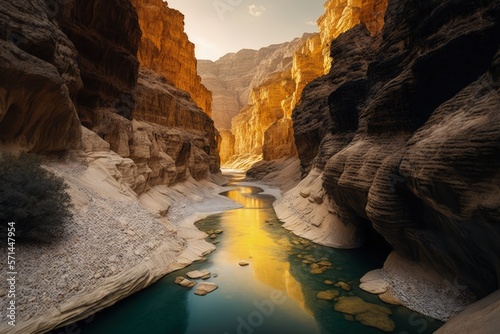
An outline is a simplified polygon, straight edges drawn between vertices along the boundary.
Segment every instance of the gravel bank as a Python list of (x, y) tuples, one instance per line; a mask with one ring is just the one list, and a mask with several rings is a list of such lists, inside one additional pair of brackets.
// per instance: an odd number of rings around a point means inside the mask
[[(16, 269), (18, 273), (16, 280), (16, 327), (7, 326), (3, 317), (0, 333), (35, 333), (47, 331), (63, 323), (71, 322), (112, 304), (118, 300), (150, 284), (169, 272), (187, 265), (213, 250), (213, 245), (204, 241), (205, 235), (194, 227), (193, 222), (209, 214), (239, 207), (239, 205), (218, 194), (222, 188), (207, 181), (198, 182), (192, 179), (171, 188), (162, 187), (165, 203), (161, 203), (168, 213), (161, 215), (144, 205), (144, 201), (117, 187), (108, 186), (110, 176), (102, 169), (78, 163), (53, 163), (50, 167), (64, 178), (71, 186), (70, 191), (77, 205), (74, 211), (74, 222), (67, 226), (64, 238), (50, 245), (16, 244)], [(6, 310), (8, 298), (4, 294), (7, 289), (6, 281), (2, 280), (0, 294), (0, 310)], [(6, 268), (6, 257), (0, 257), (0, 268)], [(4, 246), (3, 254), (7, 254)]]

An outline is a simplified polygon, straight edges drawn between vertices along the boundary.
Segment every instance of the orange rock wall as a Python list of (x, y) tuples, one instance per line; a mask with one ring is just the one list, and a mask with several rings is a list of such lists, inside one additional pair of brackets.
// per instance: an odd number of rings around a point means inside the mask
[(233, 118), (231, 130), (235, 137), (235, 155), (256, 154), (263, 154), (264, 159), (271, 160), (297, 155), (297, 151), (294, 141), (292, 122), (287, 120), (291, 118), (292, 110), (300, 103), (303, 90), (308, 83), (328, 72), (331, 66), (330, 49), (331, 40), (360, 23), (364, 23), (373, 35), (382, 29), (384, 22), (384, 16), (387, 6), (388, 0), (365, 1), (357, 0), (350, 1), (330, 0), (325, 5), (325, 14), (317, 20), (321, 32), (303, 40), (294, 53), (291, 65), (278, 73), (272, 73), (266, 81), (253, 89), (248, 106), (244, 107), (239, 115)]
[(211, 116), (212, 102), (212, 94), (201, 82), (201, 78), (197, 73), (197, 61), (195, 57), (195, 46), (189, 40), (187, 35), (184, 31), (184, 15), (175, 9), (169, 8), (167, 3), (160, 0), (130, 0), (138, 13), (142, 36), (138, 54), (138, 58), (142, 66), (152, 70), (165, 77), (167, 81), (178, 88), (189, 92), (196, 103), (207, 115)]
[(364, 23), (372, 35), (380, 32), (384, 24), (384, 18), (388, 5), (388, 0), (329, 0), (325, 5), (325, 14), (319, 18), (317, 22), (320, 30), (320, 37), (323, 48), (322, 52), (323, 56), (324, 74), (328, 73), (331, 67), (330, 46), (332, 39), (336, 38), (342, 33), (350, 29), (360, 23)]

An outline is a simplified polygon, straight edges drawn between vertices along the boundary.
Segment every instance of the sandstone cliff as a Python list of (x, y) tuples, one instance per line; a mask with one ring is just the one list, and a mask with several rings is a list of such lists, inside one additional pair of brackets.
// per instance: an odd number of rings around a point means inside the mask
[(212, 96), (210, 91), (201, 84), (201, 78), (197, 73), (197, 61), (195, 57), (194, 44), (190, 42), (184, 30), (184, 15), (177, 10), (169, 8), (167, 3), (161, 0), (130, 0), (139, 15), (139, 22), (142, 32), (138, 57), (141, 65), (154, 71), (166, 78), (169, 83), (182, 90), (189, 92), (191, 96), (198, 106), (210, 116), (212, 112)]
[[(346, 247), (360, 244), (364, 237), (371, 238), (373, 228), (404, 258), (427, 265), (451, 280), (455, 277), (481, 297), (500, 287), (499, 237), (500, 207), (499, 189), (500, 179), (500, 121), (498, 110), (500, 103), (499, 69), (500, 63), (500, 3), (459, 1), (426, 2), (409, 0), (390, 2), (382, 34), (375, 35), (362, 24), (341, 35), (331, 43), (332, 66), (328, 74), (310, 83), (304, 90), (301, 104), (294, 109), (292, 116), (296, 143), (303, 170), (311, 172), (306, 183), (286, 194), (277, 208), (291, 229), (322, 243)], [(348, 238), (325, 237), (329, 232), (349, 228)], [(317, 217), (307, 217), (310, 212), (318, 212)], [(315, 181), (320, 178), (320, 187)]]
[[(98, 134), (109, 143), (111, 149), (122, 157), (132, 159), (133, 163), (127, 165), (128, 171), (121, 170), (129, 175), (129, 186), (139, 194), (156, 185), (163, 184), (169, 185), (184, 180), (190, 175), (198, 179), (206, 177), (210, 171), (218, 172), (219, 160), (217, 152), (217, 133), (210, 118), (192, 101), (189, 93), (169, 83), (168, 79), (175, 81), (164, 69), (172, 65), (158, 60), (154, 63), (160, 74), (146, 69), (151, 63), (141, 64), (140, 76), (137, 54), (150, 54), (149, 44), (143, 41), (148, 36), (157, 34), (159, 41), (165, 41), (177, 36), (170, 44), (190, 45), (183, 30), (182, 14), (172, 10), (171, 22), (165, 22), (165, 29), (156, 30), (158, 17), (150, 17), (148, 10), (139, 10), (139, 17), (130, 2), (123, 0), (116, 2), (117, 13), (106, 10), (109, 2), (67, 2), (60, 8), (55, 17), (63, 30), (71, 40), (78, 53), (77, 59), (84, 87), (76, 93), (76, 105), (82, 125)], [(165, 49), (160, 49), (153, 54), (167, 62), (169, 58), (178, 64), (185, 59), (187, 68), (194, 69), (194, 73), (187, 70), (176, 80), (183, 85), (198, 81), (193, 50), (188, 54), (174, 57), (166, 53), (170, 50), (164, 45)], [(161, 10), (169, 12), (167, 5), (160, 1)], [(101, 25), (99, 20), (104, 20), (107, 25)], [(154, 24), (147, 20), (154, 20)]]
[(80, 122), (72, 98), (83, 86), (77, 61), (77, 51), (68, 37), (62, 33), (56, 23), (49, 19), (49, 13), (44, 3), (23, 1), (10, 2), (4, 1), (0, 9), (0, 148), (13, 150), (24, 149), (36, 152), (59, 151), (79, 148), (81, 144)]
[[(219, 135), (209, 117), (199, 106), (210, 102), (196, 75), (196, 63), (192, 54), (192, 47), (183, 31), (182, 16), (159, 0), (158, 6), (171, 14), (160, 31), (156, 30), (160, 22), (146, 10), (139, 15), (129, 0), (78, 0), (32, 1), (19, 0), (13, 2), (3, 1), (0, 7), (0, 150), (29, 151), (46, 154), (53, 158), (46, 167), (61, 175), (70, 186), (69, 192), (73, 198), (75, 219), (62, 241), (53, 245), (20, 245), (15, 250), (25, 258), (20, 266), (24, 273), (17, 283), (21, 308), (14, 329), (2, 323), (0, 331), (17, 333), (44, 332), (58, 325), (93, 313), (150, 284), (166, 273), (186, 265), (213, 249), (188, 221), (178, 225), (198, 210), (193, 203), (214, 198), (215, 185), (205, 180), (219, 170), (218, 141)], [(151, 50), (140, 36), (155, 36), (162, 42), (171, 39), (188, 53), (167, 54), (172, 50), (162, 44), (157, 51)], [(174, 65), (186, 66), (178, 88), (164, 70)], [(156, 63), (165, 66), (153, 71), (151, 66), (140, 66), (137, 53), (154, 54)], [(1, 298), (0, 307), (6, 309), (5, 298)], [(195, 101), (198, 88), (202, 100)], [(40, 253), (54, 255), (40, 258)], [(94, 257), (96, 248), (101, 257)]]
[(244, 49), (236, 53), (231, 53), (221, 57), (218, 61), (202, 60), (198, 60), (198, 70), (202, 79), (203, 84), (211, 90), (213, 95), (213, 117), (216, 127), (220, 130), (231, 130), (231, 119), (238, 114), (241, 109), (250, 103), (250, 97), (252, 89), (263, 83), (269, 75), (275, 72), (280, 71), (290, 66), (293, 54), (297, 47), (311, 34), (307, 34), (300, 39), (296, 39), (291, 42), (273, 45), (257, 50)]
[[(232, 117), (231, 131), (235, 137), (235, 157), (251, 155), (258, 158), (261, 153), (265, 160), (270, 160), (297, 155), (291, 123), (291, 111), (299, 104), (302, 91), (307, 84), (325, 73), (329, 71), (331, 60), (329, 52), (331, 39), (361, 22), (365, 23), (373, 34), (379, 32), (384, 23), (384, 16), (388, 0), (358, 1), (349, 2), (336, 0), (330, 0), (325, 5), (325, 13), (318, 21), (320, 33), (306, 35), (287, 46), (288, 52), (278, 68), (271, 72), (256, 71), (260, 74), (257, 80), (253, 80), (249, 86), (240, 87), (248, 81), (242, 80), (238, 81), (239, 86), (234, 85), (234, 79), (225, 78), (218, 70), (217, 63), (204, 63), (200, 70), (204, 82), (217, 92), (214, 96), (214, 116), (217, 125), (217, 114), (224, 115), (223, 126), (227, 126), (227, 120)], [(241, 105), (241, 101), (235, 104), (235, 99), (238, 94), (234, 94), (234, 88), (245, 93), (250, 89), (248, 105)], [(240, 114), (234, 117), (235, 106), (239, 106)], [(227, 63), (227, 59), (223, 58), (217, 62)], [(222, 156), (223, 161), (228, 161), (228, 157)]]

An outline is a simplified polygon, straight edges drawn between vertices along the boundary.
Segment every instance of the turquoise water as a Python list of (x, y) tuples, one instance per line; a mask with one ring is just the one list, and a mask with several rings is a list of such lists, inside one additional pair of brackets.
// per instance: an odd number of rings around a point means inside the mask
[[(367, 271), (381, 267), (387, 253), (373, 249), (337, 250), (312, 244), (295, 236), (281, 227), (272, 207), (273, 196), (259, 194), (261, 189), (239, 186), (234, 190), (229, 191), (224, 195), (243, 204), (244, 208), (213, 215), (197, 223), (198, 228), (205, 231), (224, 230), (214, 239), (207, 239), (217, 244), (217, 250), (208, 256), (206, 261), (196, 263), (187, 268), (168, 275), (150, 287), (139, 292), (86, 320), (72, 325), (72, 333), (126, 333), (223, 334), (242, 333), (247, 334), (288, 333), (295, 334), (334, 333), (384, 333), (378, 329), (366, 326), (334, 310), (334, 301), (317, 300), (316, 292), (332, 289), (338, 290), (341, 296), (358, 296), (368, 302), (387, 307), (392, 311), (391, 319), (397, 324), (394, 333), (431, 333), (440, 326), (440, 322), (419, 315), (404, 308), (385, 304), (376, 297), (358, 289), (359, 280)], [(207, 280), (220, 285), (217, 290), (204, 297), (194, 295), (194, 289), (189, 290), (174, 284), (175, 278), (195, 269), (206, 269), (218, 275)], [(321, 274), (311, 273), (313, 262), (327, 261), (333, 264)], [(325, 280), (348, 283), (352, 289), (346, 292), (340, 288), (325, 284)], [(242, 267), (238, 264), (241, 260), (250, 262), (250, 266)], [(52, 333), (66, 333), (66, 329), (62, 328)]]

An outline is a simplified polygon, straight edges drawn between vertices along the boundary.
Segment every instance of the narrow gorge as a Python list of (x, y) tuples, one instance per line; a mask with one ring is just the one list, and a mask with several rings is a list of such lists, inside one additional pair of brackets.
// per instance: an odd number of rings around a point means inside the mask
[[(182, 13), (168, 0), (18, 0), (0, 5), (0, 159), (23, 151), (43, 157), (43, 169), (65, 181), (72, 217), (50, 242), (25, 241), (24, 226), (9, 216), (32, 208), (37, 200), (10, 187), (20, 180), (2, 177), (8, 167), (0, 168), (0, 234), (2, 241), (0, 300), (0, 332), (5, 333), (308, 333), (498, 333), (500, 326), (500, 1), (327, 0), (317, 21), (318, 32), (305, 32), (288, 42), (230, 52), (216, 60), (198, 59), (185, 20), (202, 10)], [(209, 5), (219, 23), (234, 24), (237, 13), (249, 15), (254, 23), (280, 5), (217, 0)], [(294, 12), (291, 3), (279, 10)], [(18, 207), (24, 200), (32, 206)]]

